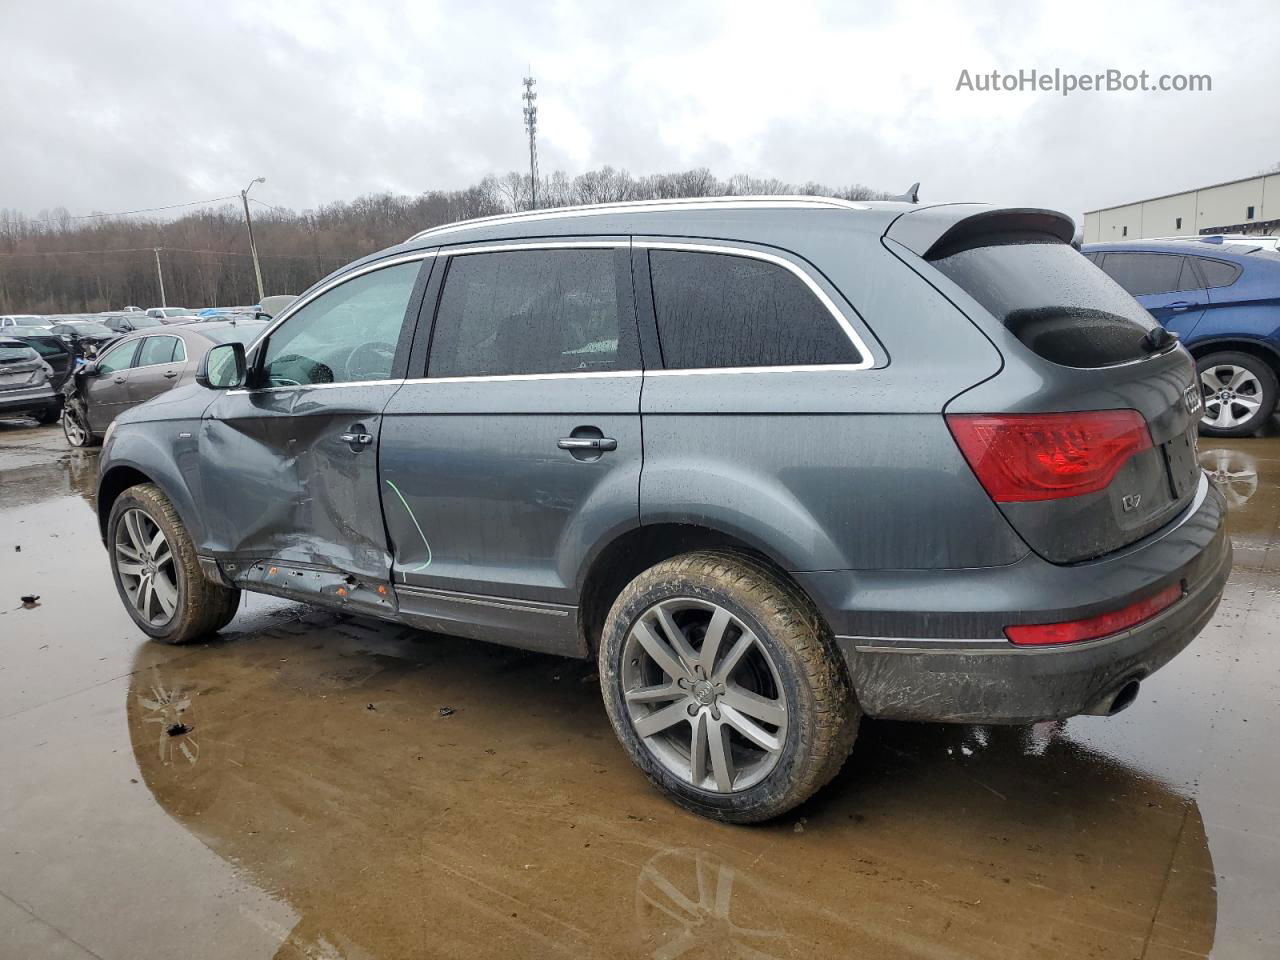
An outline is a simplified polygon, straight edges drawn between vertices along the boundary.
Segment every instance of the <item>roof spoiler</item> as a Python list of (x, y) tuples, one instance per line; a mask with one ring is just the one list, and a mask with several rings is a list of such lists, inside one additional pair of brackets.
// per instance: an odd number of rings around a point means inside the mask
[(1015, 233), (1032, 233), (1047, 234), (1067, 244), (1071, 243), (1075, 235), (1075, 222), (1067, 215), (1052, 210), (1036, 208), (996, 208), (981, 204), (957, 204), (939, 205), (905, 213), (894, 221), (886, 232), (886, 238), (901, 244), (918, 255), (927, 259), (936, 259), (969, 247), (984, 245), (1000, 234)]

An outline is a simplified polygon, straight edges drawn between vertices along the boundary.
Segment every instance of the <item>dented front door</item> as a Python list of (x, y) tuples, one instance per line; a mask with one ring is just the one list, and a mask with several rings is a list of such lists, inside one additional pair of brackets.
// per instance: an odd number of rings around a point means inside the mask
[[(415, 285), (423, 258), (359, 268), (303, 301), (249, 351), (250, 386), (220, 395), (201, 422), (200, 459), (204, 494), (217, 540), (216, 554), (234, 580), (270, 586), (274, 592), (305, 594), (340, 585), (341, 574), (373, 587), (390, 578), (390, 559), (379, 499), (377, 460), (383, 410), (401, 383), (417, 311)], [(277, 580), (263, 580), (275, 565)]]

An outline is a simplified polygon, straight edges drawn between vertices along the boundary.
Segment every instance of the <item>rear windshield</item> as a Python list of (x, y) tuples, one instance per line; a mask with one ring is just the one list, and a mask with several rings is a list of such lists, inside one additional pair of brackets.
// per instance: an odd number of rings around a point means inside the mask
[(1045, 234), (1017, 234), (954, 250), (932, 260), (932, 264), (981, 304), (1029, 349), (1051, 362), (1074, 367), (1098, 367), (1138, 360), (1152, 353), (1144, 338), (1158, 324), (1128, 293), (1073, 247)]
[(115, 331), (108, 327), (102, 324), (92, 323), (77, 323), (68, 325), (74, 333), (80, 336), (96, 337), (105, 336), (115, 336)]
[(0, 362), (28, 361), (38, 358), (36, 353), (30, 346), (0, 345)]

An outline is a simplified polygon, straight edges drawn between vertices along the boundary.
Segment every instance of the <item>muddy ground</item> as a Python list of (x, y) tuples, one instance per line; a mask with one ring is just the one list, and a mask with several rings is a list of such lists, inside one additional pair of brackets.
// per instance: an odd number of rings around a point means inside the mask
[[(218, 643), (177, 649), (144, 642), (115, 596), (91, 508), (95, 455), (67, 450), (59, 429), (0, 422), (0, 958), (203, 958), (612, 957), (1087, 958), (1280, 957), (1280, 436), (1201, 446), (1229, 498), (1237, 565), (1215, 621), (1184, 654), (1147, 682), (1126, 714), (1018, 728), (865, 723), (843, 774), (798, 812), (764, 828), (717, 826), (675, 808), (651, 789), (613, 741), (591, 665), (335, 616), (252, 595)], [(20, 595), (39, 594), (38, 606), (23, 608)]]

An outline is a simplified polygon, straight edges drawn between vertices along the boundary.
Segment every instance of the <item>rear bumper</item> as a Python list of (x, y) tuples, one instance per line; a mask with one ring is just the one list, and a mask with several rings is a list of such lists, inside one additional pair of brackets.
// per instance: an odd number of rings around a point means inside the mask
[(12, 417), (38, 413), (57, 406), (59, 402), (57, 394), (46, 383), (34, 388), (20, 390), (0, 391), (0, 417)]
[[(894, 719), (959, 722), (1022, 723), (1100, 711), (1128, 681), (1150, 675), (1188, 645), (1214, 614), (1231, 567), (1232, 550), (1225, 526), (1225, 502), (1203, 475), (1194, 502), (1176, 522), (1121, 552), (1093, 562), (1059, 567), (1032, 554), (1007, 567), (938, 571), (826, 572), (795, 575), (829, 616), (862, 708), (868, 715)], [(1094, 641), (1050, 647), (1016, 647), (1003, 636), (1004, 625), (1074, 620), (1114, 610), (1181, 581), (1185, 596), (1161, 614), (1127, 631)]]

